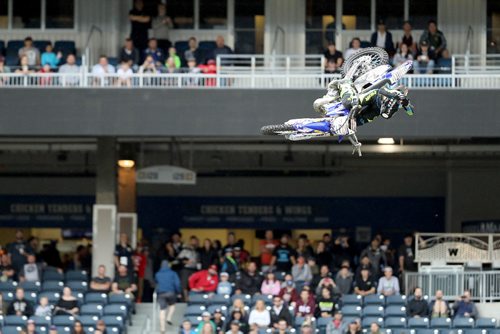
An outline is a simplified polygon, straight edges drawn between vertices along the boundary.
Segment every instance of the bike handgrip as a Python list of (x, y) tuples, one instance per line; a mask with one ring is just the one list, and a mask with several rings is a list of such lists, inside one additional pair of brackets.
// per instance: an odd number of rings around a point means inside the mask
[(363, 94), (369, 91), (373, 90), (378, 89), (391, 82), (390, 79), (385, 79), (381, 81), (369, 87), (368, 87), (359, 93), (359, 94)]

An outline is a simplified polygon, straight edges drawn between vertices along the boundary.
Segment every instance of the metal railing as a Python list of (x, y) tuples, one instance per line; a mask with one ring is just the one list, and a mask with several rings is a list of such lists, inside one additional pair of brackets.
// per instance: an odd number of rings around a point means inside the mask
[[(192, 74), (188, 73), (158, 74), (137, 73), (128, 75), (112, 74), (100, 75), (83, 72), (76, 74), (48, 73), (31, 73), (27, 74), (17, 73), (0, 74), (0, 89), (9, 87), (16, 88), (24, 87), (35, 88), (159, 88), (167, 89), (172, 88), (221, 88), (225, 89), (238, 88), (273, 89), (289, 88), (294, 89), (325, 89), (328, 83), (334, 79), (341, 77), (337, 74), (332, 75), (323, 73), (315, 74), (270, 73), (212, 74)], [(429, 75), (408, 75), (402, 79), (402, 83), (412, 89), (448, 89), (452, 88), (469, 89), (500, 89), (500, 74), (447, 74)]]
[(250, 74), (254, 73), (261, 74), (273, 74), (277, 73), (284, 74), (321, 74), (323, 71), (323, 55), (251, 55), (240, 54), (236, 55), (220, 55), (217, 59), (217, 63), (218, 73), (223, 74)]
[(452, 55), (452, 73), (457, 74), (500, 74), (500, 54), (465, 54), (461, 55)]
[(450, 270), (450, 271), (442, 270), (438, 272), (420, 273), (412, 273), (406, 272), (404, 276), (405, 286), (405, 291), (412, 291), (417, 286), (422, 288), (424, 295), (428, 295), (431, 300), (437, 290), (442, 290), (444, 298), (449, 301), (454, 301), (462, 295), (465, 290), (470, 290), (472, 299), (481, 303), (488, 302), (495, 302), (500, 301), (500, 271), (467, 271), (459, 272)]

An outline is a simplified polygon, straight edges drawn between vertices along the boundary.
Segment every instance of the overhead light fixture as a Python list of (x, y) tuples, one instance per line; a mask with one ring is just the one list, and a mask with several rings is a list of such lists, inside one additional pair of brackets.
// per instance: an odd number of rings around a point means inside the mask
[(122, 160), (118, 160), (118, 166), (122, 168), (133, 168), (135, 166), (135, 162), (134, 160), (124, 159), (120, 159)]
[(383, 145), (394, 145), (395, 143), (395, 142), (394, 138), (379, 138), (377, 142), (378, 144)]

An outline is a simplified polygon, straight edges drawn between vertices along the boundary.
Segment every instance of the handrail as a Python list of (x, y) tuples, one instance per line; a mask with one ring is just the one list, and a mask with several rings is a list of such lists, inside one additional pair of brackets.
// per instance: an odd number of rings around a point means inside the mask
[(471, 43), (474, 31), (471, 25), (469, 25), (468, 28), (466, 42), (466, 49), (465, 53), (467, 56), (470, 55), (471, 47)]
[(157, 303), (157, 295), (156, 288), (153, 293), (153, 301), (152, 320), (152, 332), (156, 332), (157, 326), (157, 319), (156, 319), (158, 311), (157, 308), (158, 308)]
[(95, 25), (92, 25), (89, 31), (88, 37), (84, 47), (84, 56), (85, 54), (84, 62), (83, 66), (87, 66), (92, 63), (90, 57), (90, 42), (96, 30), (99, 34), (100, 41), (102, 41), (103, 32), (101, 28)]
[(272, 48), (271, 54), (275, 55), (276, 53), (276, 47), (278, 40), (278, 35), (281, 31), (282, 35), (282, 52), (284, 52), (285, 46), (285, 39), (286, 33), (284, 29), (280, 26), (278, 25), (275, 30)]

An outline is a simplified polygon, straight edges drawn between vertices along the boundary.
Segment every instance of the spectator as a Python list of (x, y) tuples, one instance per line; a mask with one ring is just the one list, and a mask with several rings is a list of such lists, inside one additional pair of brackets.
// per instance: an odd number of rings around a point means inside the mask
[(278, 324), (280, 320), (285, 320), (287, 324), (291, 325), (292, 323), (292, 316), (289, 310), (284, 304), (283, 299), (278, 296), (274, 296), (273, 299), (273, 305), (270, 310), (270, 314), (272, 327), (277, 328), (278, 328), (279, 324)]
[(204, 55), (203, 51), (198, 48), (198, 46), (197, 41), (195, 37), (190, 37), (188, 41), (189, 48), (184, 52), (184, 59), (188, 60), (188, 59), (192, 58), (196, 59), (196, 63), (198, 64), (202, 64), (205, 62)]
[(322, 279), (316, 288), (316, 292), (315, 290), (317, 296), (320, 296), (321, 294), (322, 289), (326, 288), (329, 289), (332, 294), (335, 292), (339, 292), (338, 291), (337, 287), (334, 281), (331, 277), (326, 277)]
[(435, 54), (429, 48), (428, 42), (425, 40), (420, 43), (420, 47), (417, 53), (417, 57), (413, 64), (414, 66), (414, 72), (417, 74), (422, 74), (426, 73), (428, 74), (432, 74), (434, 69), (435, 61), (434, 62)]
[[(343, 57), (342, 52), (338, 51), (336, 48), (335, 42), (331, 41), (330, 41), (327, 48), (324, 53), (325, 60), (325, 64), (326, 64), (331, 63), (332, 63), (332, 67), (335, 67), (335, 71), (339, 70), (342, 65), (343, 61)], [(325, 65), (325, 69), (327, 66)]]
[[(132, 81), (131, 76), (132, 78), (133, 73), (132, 69), (130, 67), (128, 62), (124, 61), (125, 62), (122, 62), (117, 72), (118, 78), (117, 82), (117, 86), (122, 86), (131, 87), (132, 85)], [(134, 265), (134, 261), (131, 261), (132, 265)]]
[(380, 245), (381, 250), (385, 253), (386, 261), (386, 265), (389, 266), (393, 267), (396, 265), (395, 260), (395, 253), (396, 253), (394, 249), (391, 245), (391, 241), (389, 237), (384, 237), (382, 240), (381, 247)]
[(346, 60), (352, 55), (361, 49), (361, 40), (357, 37), (356, 37), (352, 39), (350, 43), (350, 48), (346, 49), (344, 53), (344, 57)]
[(126, 38), (124, 45), (121, 49), (120, 52), (119, 59), (120, 63), (124, 62), (128, 62), (130, 67), (133, 68), (139, 65), (140, 58), (140, 54), (138, 49), (134, 46), (133, 40), (130, 38)]
[(78, 300), (72, 295), (72, 290), (68, 287), (64, 287), (62, 296), (60, 298), (54, 309), (54, 315), (70, 315), (74, 316), (78, 314), (79, 310), (78, 304)]
[(188, 320), (184, 320), (182, 323), (182, 327), (180, 333), (181, 334), (196, 334), (196, 332), (193, 328), (192, 330), (192, 325), (190, 321)]
[(274, 250), (272, 259), (271, 260), (271, 266), (275, 266), (277, 271), (286, 272), (288, 273), (296, 262), (295, 252), (288, 244), (289, 240), (288, 236), (285, 234), (281, 237), (279, 246)]
[(400, 50), (403, 44), (407, 46), (407, 50), (413, 55), (415, 55), (417, 51), (417, 44), (415, 40), (412, 35), (412, 27), (410, 22), (406, 20), (403, 24), (403, 35), (400, 41), (397, 46)]
[(33, 319), (29, 319), (26, 323), (26, 329), (25, 333), (28, 334), (37, 334), (35, 322)]
[(36, 259), (35, 255), (31, 254), (27, 254), (27, 263), (24, 265), (19, 274), (19, 280), (22, 282), (26, 281), (31, 282), (40, 282), (42, 278), (42, 272), (43, 274), (42, 265), (38, 263), (36, 263)]
[(300, 334), (312, 334), (314, 333), (313, 328), (310, 321), (306, 321), (300, 328)]
[(150, 55), (152, 56), (154, 60), (157, 67), (162, 67), (165, 62), (166, 62), (166, 59), (164, 51), (159, 48), (158, 47), (157, 41), (155, 38), (151, 38), (148, 42), (148, 48), (144, 50), (144, 58)]
[(167, 5), (163, 3), (159, 3), (157, 9), (158, 7), (158, 15), (152, 19), (152, 27), (153, 37), (158, 40), (158, 46), (162, 49), (166, 51), (170, 48), (172, 44), (169, 38), (169, 32), (174, 26), (172, 19), (167, 15)]
[(235, 273), (239, 271), (238, 263), (237, 262), (233, 257), (233, 249), (231, 248), (225, 248), (225, 253), (224, 258), (222, 262), (221, 270), (228, 273), (231, 276), (235, 274)]
[(174, 232), (171, 236), (171, 240), (172, 246), (175, 252), (176, 257), (183, 249), (182, 234), (180, 232)]
[(98, 292), (107, 293), (110, 291), (111, 285), (111, 278), (107, 276), (106, 275), (106, 267), (103, 265), (99, 265), (97, 273), (97, 276), (93, 277), (90, 282), (90, 287), (91, 291)]
[[(149, 248), (146, 245), (144, 240), (138, 244), (133, 256), (134, 272), (135, 277), (137, 281), (138, 288), (137, 299), (138, 302), (141, 302), (143, 297), (144, 291), (144, 287), (145, 281), (153, 282), (153, 271), (152, 266), (150, 266)], [(146, 276), (146, 270), (149, 270), (149, 280)]]
[(7, 315), (13, 315), (30, 317), (33, 313), (33, 308), (30, 302), (25, 299), (25, 294), (23, 288), (16, 288), (15, 298), (9, 305), (7, 309)]
[[(52, 80), (52, 78), (48, 76), (42, 76), (39, 81), (39, 85), (42, 86), (46, 86), (51, 84)], [(52, 72), (52, 71), (49, 64), (46, 64), (37, 72), (43, 74), (48, 74)]]
[[(201, 69), (196, 66), (196, 62), (195, 58), (190, 58), (188, 59), (187, 60), (187, 65), (188, 67), (183, 71), (186, 73), (193, 74), (197, 74), (201, 73)], [(185, 78), (185, 85), (190, 86), (198, 86), (200, 83), (201, 78), (193, 77), (191, 78)], [(216, 249), (212, 247), (215, 257), (216, 255), (216, 259), (218, 262), (218, 253)]]
[(429, 305), (426, 300), (423, 299), (422, 290), (420, 287), (416, 287), (414, 291), (413, 298), (410, 299), (407, 304), (407, 315), (410, 317), (428, 317)]
[(50, 43), (46, 45), (45, 51), (41, 56), (41, 65), (43, 66), (47, 64), (53, 69), (56, 69), (62, 57), (62, 53), (60, 51), (56, 54), (53, 50), (53, 47), (51, 43)]
[(316, 261), (317, 265), (321, 267), (326, 265), (330, 270), (332, 267), (333, 261), (333, 257), (331, 253), (327, 251), (326, 246), (326, 245), (323, 241), (319, 241), (317, 245), (315, 256)]
[(207, 293), (216, 291), (218, 283), (217, 268), (215, 265), (211, 265), (207, 270), (202, 270), (197, 272), (193, 274), (189, 277), (189, 288), (194, 292)]
[(341, 312), (337, 311), (334, 315), (333, 319), (327, 325), (325, 334), (341, 334), (345, 333), (347, 325), (343, 320), (343, 316)]
[(284, 319), (280, 319), (276, 325), (276, 326), (272, 332), (274, 334), (289, 334), (289, 327), (288, 322)]
[(112, 284), (111, 292), (116, 294), (120, 294), (124, 293), (131, 294), (132, 296), (136, 293), (137, 289), (136, 285), (133, 281), (128, 272), (126, 267), (124, 265), (120, 265), (118, 269), (118, 273), (115, 277), (114, 281)]
[(441, 52), (441, 56), (437, 61), (437, 66), (440, 74), (451, 74), (452, 60), (449, 52), (446, 48)]
[(33, 45), (33, 41), (31, 37), (26, 37), (24, 40), (24, 47), (20, 48), (18, 52), (19, 59), (21, 60), (24, 56), (27, 57), (27, 65), (30, 66), (36, 66), (40, 64), (40, 54), (39, 50), (35, 47)]
[(263, 279), (261, 274), (257, 272), (257, 264), (252, 261), (246, 266), (246, 270), (242, 271), (239, 277), (236, 282), (236, 293), (251, 294), (249, 295), (259, 294)]
[(312, 299), (308, 290), (305, 289), (300, 292), (300, 296), (296, 304), (296, 311), (295, 315), (298, 317), (304, 317), (309, 318), (314, 316), (315, 312), (316, 305), (313, 297)]
[[(315, 289), (320, 285), (321, 281), (325, 278), (332, 278), (332, 275), (328, 266), (329, 265), (322, 265), (319, 269), (319, 273), (314, 275), (313, 274), (313, 279), (311, 283), (311, 287), (314, 289)], [(317, 294), (321, 293), (320, 292), (319, 290)]]
[(340, 294), (350, 294), (352, 290), (353, 280), (353, 275), (351, 271), (350, 270), (349, 265), (346, 261), (341, 267), (339, 271), (336, 276), (335, 283)]
[(44, 297), (41, 297), (39, 301), (39, 305), (36, 307), (34, 315), (36, 316), (43, 317), (51, 316), (53, 311), (53, 306), (49, 305), (49, 301), (47, 297), (43, 296)]
[(180, 70), (176, 67), (174, 58), (170, 57), (167, 60), (165, 65), (166, 73), (180, 73)]
[[(151, 73), (149, 74), (159, 73), (159, 70), (158, 70), (155, 62), (153, 57), (151, 55), (147, 55), (145, 59), (143, 65), (141, 65), (138, 72), (141, 73)], [(166, 246), (168, 247), (169, 243), (168, 242)], [(172, 252), (174, 250), (173, 246), (172, 248)], [(172, 256), (174, 255), (173, 253)]]
[(16, 69), (15, 72), (15, 73), (20, 74), (27, 74), (34, 73), (33, 69), (28, 65), (28, 57), (26, 56), (22, 56), (20, 62), (20, 68)]
[(307, 237), (305, 234), (301, 235), (300, 235), (297, 241), (297, 245), (295, 249), (296, 257), (302, 256), (306, 259), (307, 259), (313, 256), (313, 251), (311, 247), (309, 246)]
[[(1, 54), (0, 56), (0, 74), (4, 74), (12, 72), (8, 66), (5, 66), (5, 59)], [(0, 86), (3, 82), (2, 79), (1, 81), (0, 79)]]
[(425, 30), (421, 36), (420, 40), (420, 44), (425, 41), (429, 47), (429, 49), (436, 57), (440, 57), (443, 50), (446, 49), (447, 43), (446, 39), (444, 35), (441, 31), (437, 29), (437, 23), (433, 20), (429, 20), (427, 30)]
[(293, 265), (292, 270), (292, 275), (295, 283), (301, 282), (307, 284), (311, 282), (312, 278), (312, 274), (309, 266), (305, 261), (305, 260), (304, 256), (300, 255), (297, 259), (297, 263)]
[(281, 290), (278, 297), (282, 298), (286, 305), (290, 306), (295, 307), (296, 303), (298, 299), (298, 294), (295, 288), (292, 275), (285, 275), (285, 279), (283, 283), (284, 285)]
[(376, 238), (374, 238), (366, 249), (362, 251), (360, 257), (367, 256), (369, 259), (372, 266), (372, 270), (371, 271), (374, 276), (379, 276), (381, 266), (386, 266), (387, 264), (385, 254), (380, 248), (380, 241)]
[(209, 265), (217, 264), (218, 260), (218, 256), (217, 252), (212, 246), (211, 240), (209, 239), (205, 239), (202, 246), (199, 251), (200, 257), (201, 269), (208, 269)]
[(354, 284), (354, 293), (358, 295), (365, 296), (376, 293), (376, 284), (372, 277), (370, 273), (370, 266), (362, 266), (361, 268), (360, 275), (356, 276)]
[(11, 261), (9, 256), (4, 250), (0, 250), (1, 255), (0, 258), (0, 281), (4, 282), (10, 280), (16, 280), (16, 273), (12, 265), (11, 266)]
[[(108, 74), (112, 74), (116, 72), (114, 66), (110, 65), (106, 56), (102, 54), (99, 59), (99, 63), (93, 66), (92, 70), (92, 74), (102, 78), (96, 78), (95, 84), (98, 85), (102, 84), (107, 85), (108, 83), (108, 79), (103, 77)], [(84, 257), (85, 247), (81, 246), (77, 251), (75, 255), (75, 268), (81, 267), (80, 256)], [(104, 82), (99, 81), (104, 79)], [(83, 253), (80, 254), (79, 250)], [(115, 265), (116, 267), (116, 260)], [(115, 257), (116, 259), (116, 254)]]
[(170, 47), (169, 49), (168, 47), (168, 52), (169, 58), (173, 58), (175, 66), (176, 70), (177, 69), (181, 68), (181, 60), (179, 56), (177, 55), (175, 47)]
[[(202, 64), (198, 66), (203, 74), (210, 75), (215, 75), (217, 72), (217, 67), (215, 61), (216, 60), (211, 59), (207, 61), (207, 65)], [(205, 86), (209, 86), (211, 87), (216, 86), (216, 79), (215, 77), (213, 78), (206, 78), (204, 84), (205, 82)]]
[(159, 271), (155, 274), (156, 288), (158, 296), (158, 302), (160, 306), (160, 312), (159, 316), (160, 324), (160, 332), (165, 333), (165, 322), (173, 326), (172, 317), (174, 313), (177, 296), (181, 295), (181, 287), (179, 277), (170, 267), (168, 261), (163, 260)]
[(376, 322), (372, 322), (370, 326), (370, 329), (369, 334), (382, 334), (381, 330), (380, 332), (380, 327), (378, 323)]
[(190, 280), (190, 276), (195, 273), (198, 266), (199, 260), (199, 256), (197, 251), (198, 247), (198, 240), (195, 236), (191, 236), (189, 244), (185, 244), (183, 248), (177, 256), (177, 258), (181, 263), (180, 278), (185, 300), (187, 300), (188, 294), (188, 281)]
[(399, 286), (399, 282), (397, 278), (393, 276), (393, 272), (391, 267), (385, 267), (384, 270), (384, 276), (380, 278), (378, 284), (377, 289), (377, 293), (382, 294), (385, 296), (395, 295), (399, 295), (400, 290)]
[(231, 311), (238, 310), (242, 313), (243, 318), (244, 318), (246, 322), (248, 316), (247, 311), (250, 308), (247, 306), (245, 306), (245, 304), (243, 300), (243, 298), (235, 298), (231, 307)]
[(332, 317), (334, 313), (335, 309), (335, 306), (336, 302), (332, 295), (332, 294), (331, 290), (327, 288), (323, 288), (321, 292), (321, 295), (317, 302), (316, 317), (321, 317), (325, 318)]
[(69, 54), (66, 59), (66, 63), (59, 67), (59, 73), (66, 74), (67, 74), (66, 78), (65, 79), (66, 84), (73, 86), (78, 85), (79, 81), (80, 72), (80, 68), (76, 63), (76, 59), (75, 55), (71, 54)]
[(393, 64), (395, 67), (400, 65), (407, 61), (413, 61), (413, 55), (409, 52), (409, 48), (406, 44), (402, 43), (399, 48), (393, 59)]
[(274, 234), (272, 230), (266, 230), (264, 239), (259, 242), (260, 250), (260, 258), (263, 271), (266, 271), (271, 263), (272, 258), (274, 250), (278, 245), (278, 241), (274, 239)]
[(224, 332), (224, 321), (221, 309), (218, 308), (214, 310), (213, 315), (214, 318), (213, 321), (216, 327), (216, 333), (221, 334), (225, 333)]
[(203, 333), (205, 329), (205, 325), (209, 325), (211, 328), (213, 332), (211, 333), (215, 334), (216, 330), (216, 328), (215, 324), (211, 319), (211, 315), (209, 312), (205, 311), (204, 311), (201, 316), (202, 320), (198, 325), (196, 332), (199, 333)]
[(374, 46), (379, 47), (384, 49), (390, 54), (394, 52), (394, 46), (393, 42), (392, 35), (389, 31), (387, 31), (385, 23), (383, 20), (379, 20), (377, 24), (377, 31), (372, 34), (371, 39), (371, 45)]
[(143, 50), (147, 48), (148, 35), (148, 31), (151, 20), (151, 16), (147, 15), (144, 9), (144, 4), (143, 0), (134, 0), (134, 8), (129, 11), (129, 19), (131, 23), (131, 32), (130, 37), (133, 41), (133, 43), (139, 50)]
[[(107, 331), (105, 322), (101, 319), (96, 322), (96, 331), (99, 331), (103, 334), (107, 334)], [(95, 331), (94, 334), (96, 334)]]
[(255, 308), (250, 312), (249, 319), (248, 321), (250, 326), (254, 326), (255, 325), (260, 329), (264, 329), (268, 327), (271, 323), (271, 319), (269, 311), (266, 308), (266, 306), (263, 300), (258, 300), (255, 305)]
[[(232, 311), (231, 315), (230, 322), (236, 321), (240, 323), (240, 330), (244, 333), (248, 333), (249, 327), (247, 322), (246, 322), (242, 312), (238, 309), (236, 309)], [(230, 324), (229, 323), (225, 330), (229, 330), (230, 328)]]
[(478, 313), (476, 307), (474, 303), (471, 299), (471, 295), (469, 290), (465, 290), (461, 297), (454, 302), (453, 307), (453, 312), (454, 310), (453, 317), (459, 317), (476, 318)]
[(236, 239), (235, 234), (234, 232), (229, 232), (227, 236), (227, 244), (222, 248), (223, 253), (226, 253), (226, 250), (229, 249), (233, 250), (237, 243)]
[[(7, 245), (7, 251), (9, 255), (12, 267), (13, 267), (14, 271), (19, 272), (23, 267), (25, 263), (26, 265), (28, 255), (33, 253), (33, 251), (29, 245), (25, 242), (23, 233), (21, 230), (17, 230), (15, 235), (16, 239), (15, 241)], [(23, 56), (21, 59), (23, 64), (24, 63), (23, 67), (27, 68), (28, 67), (27, 62), (27, 57)], [(23, 68), (23, 73), (25, 69)]]
[(229, 274), (226, 272), (221, 272), (220, 275), (220, 280), (217, 286), (217, 294), (222, 295), (231, 295), (232, 293), (232, 285), (229, 281)]
[(335, 61), (331, 60), (327, 60), (325, 66), (324, 74), (333, 74), (338, 73), (339, 68), (337, 66)]
[(275, 296), (279, 295), (281, 288), (281, 283), (280, 281), (276, 279), (275, 274), (272, 272), (267, 272), (266, 277), (263, 281), (261, 287), (261, 293), (264, 295), (271, 295)]
[[(331, 250), (333, 254), (334, 258), (334, 264), (335, 268), (339, 268), (344, 261), (348, 261), (348, 263), (354, 263), (355, 250), (351, 245), (349, 241), (349, 237), (346, 235), (339, 235), (335, 240), (333, 246)], [(328, 252), (328, 246), (327, 249)]]
[(237, 243), (234, 248), (234, 253), (235, 259), (239, 262), (240, 266), (244, 265), (245, 264), (250, 260), (250, 256), (249, 252), (245, 249), (244, 248), (245, 243), (243, 239), (239, 239)]
[(228, 47), (225, 43), (224, 37), (223, 37), (219, 35), (216, 39), (216, 48), (211, 52), (213, 53), (209, 56), (209, 60), (210, 59), (216, 60), (218, 55), (228, 55), (233, 54), (233, 53), (232, 49)]
[(86, 334), (83, 327), (82, 323), (79, 320), (75, 320), (73, 327), (71, 331), (71, 334)]
[[(49, 330), (49, 334), (58, 334), (58, 331), (56, 326), (52, 325), (53, 326), (50, 326)], [(94, 331), (94, 334), (98, 334), (100, 333), (95, 333)]]
[(361, 334), (361, 330), (360, 330), (358, 322), (356, 320), (352, 320), (348, 325), (347, 329), (346, 334)]
[[(124, 233), (120, 233), (120, 241), (115, 247), (114, 258), (115, 268), (116, 272), (120, 266), (125, 266), (127, 269), (127, 273), (132, 276), (134, 268), (133, 269), (134, 264), (132, 258), (133, 254), (133, 250), (128, 241), (128, 236)], [(128, 75), (127, 70), (131, 70), (129, 68), (122, 71), (121, 75)], [(122, 65), (123, 67), (123, 62)]]
[(429, 312), (432, 318), (441, 318), (439, 317), (445, 318), (449, 317), (450, 309), (448, 303), (443, 298), (443, 291), (438, 289), (435, 293), (435, 297), (433, 301), (429, 304)]

